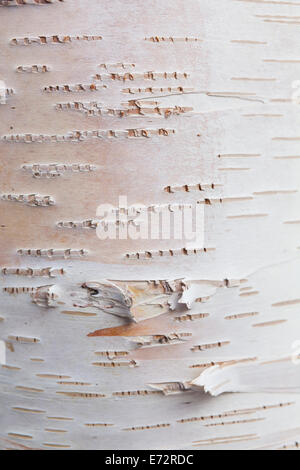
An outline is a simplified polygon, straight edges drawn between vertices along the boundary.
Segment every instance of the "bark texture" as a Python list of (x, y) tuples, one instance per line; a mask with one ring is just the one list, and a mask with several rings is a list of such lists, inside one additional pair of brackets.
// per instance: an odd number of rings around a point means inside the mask
[[(0, 339), (5, 342), (7, 361), (0, 369), (0, 448), (27, 449), (263, 449), (297, 448), (300, 436), (299, 310), (300, 300), (299, 216), (300, 124), (296, 82), (300, 77), (298, 42), (300, 3), (296, 1), (238, 0), (130, 0), (57, 0), (0, 0), (0, 216)], [(203, 206), (205, 223), (204, 245), (196, 245), (186, 240), (98, 240), (97, 206), (105, 203), (117, 206), (119, 196), (127, 196), (129, 204), (144, 205), (149, 214), (182, 211), (186, 205)]]

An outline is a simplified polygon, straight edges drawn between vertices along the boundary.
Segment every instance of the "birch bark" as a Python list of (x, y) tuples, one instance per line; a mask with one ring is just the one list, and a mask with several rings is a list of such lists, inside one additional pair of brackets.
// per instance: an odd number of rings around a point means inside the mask
[[(22, 449), (259, 449), (298, 448), (300, 433), (299, 314), (299, 169), (299, 99), (300, 61), (298, 51), (299, 1), (235, 0), (130, 0), (0, 1), (0, 196), (0, 338), (5, 344), (6, 360), (0, 370), (0, 448)], [(165, 220), (184, 213), (188, 206), (200, 212), (204, 237), (172, 239), (164, 231), (160, 238), (99, 240), (100, 210), (106, 203), (118, 208), (119, 198), (150, 216), (152, 232), (158, 232), (158, 213)], [(136, 231), (135, 219), (141, 211), (122, 207), (115, 220), (111, 211), (105, 228)]]

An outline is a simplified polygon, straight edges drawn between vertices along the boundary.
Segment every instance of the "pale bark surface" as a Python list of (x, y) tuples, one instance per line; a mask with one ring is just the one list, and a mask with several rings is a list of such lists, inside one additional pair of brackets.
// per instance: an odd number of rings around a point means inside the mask
[[(300, 78), (300, 60), (298, 52), (300, 2), (236, 0), (114, 0), (0, 1), (0, 194), (0, 339), (6, 342), (7, 364), (0, 368), (0, 448), (82, 449), (297, 448), (300, 436), (300, 375), (295, 342), (300, 341), (299, 176), (299, 106), (293, 100), (293, 83)], [(200, 203), (205, 208), (205, 248), (174, 240), (99, 240), (96, 235), (97, 207), (104, 202), (116, 205), (123, 194), (130, 204), (142, 204), (168, 214), (177, 205)]]

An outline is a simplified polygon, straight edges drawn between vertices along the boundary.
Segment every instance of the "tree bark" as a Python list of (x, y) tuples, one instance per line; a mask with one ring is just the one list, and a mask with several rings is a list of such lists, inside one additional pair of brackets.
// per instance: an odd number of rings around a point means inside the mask
[[(148, 0), (101, 0), (9, 0), (0, 2), (0, 153), (0, 222), (0, 338), (5, 344), (6, 360), (0, 370), (0, 449), (273, 449), (298, 448), (300, 400), (299, 273), (299, 77), (298, 32), (300, 11), (299, 2), (255, 0)], [(173, 228), (194, 220), (195, 212), (201, 218), (196, 239), (171, 236), (161, 221), (172, 221)], [(152, 236), (140, 240), (136, 235), (141, 213), (148, 217)], [(100, 239), (106, 229), (119, 236)], [(105, 203), (113, 207), (102, 217)]]

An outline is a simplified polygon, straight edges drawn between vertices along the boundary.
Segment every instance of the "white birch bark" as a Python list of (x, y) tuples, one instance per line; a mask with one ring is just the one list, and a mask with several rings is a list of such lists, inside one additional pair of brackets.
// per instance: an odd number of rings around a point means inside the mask
[[(299, 312), (299, 201), (299, 96), (300, 64), (298, 49), (300, 2), (249, 0), (129, 0), (67, 0), (63, 1), (11, 0), (0, 2), (0, 196), (0, 339), (5, 342), (6, 362), (0, 369), (0, 449), (271, 449), (298, 448), (300, 435)], [(99, 204), (118, 205), (119, 196), (126, 196), (129, 204), (144, 204), (150, 213), (161, 212), (166, 216), (188, 204), (204, 208), (204, 244), (195, 245), (187, 240), (101, 240), (96, 236)]]

